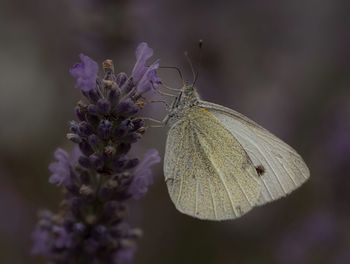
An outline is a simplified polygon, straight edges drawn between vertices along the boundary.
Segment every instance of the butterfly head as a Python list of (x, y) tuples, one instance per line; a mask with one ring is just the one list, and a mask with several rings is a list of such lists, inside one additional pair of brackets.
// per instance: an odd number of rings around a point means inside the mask
[(175, 99), (173, 106), (173, 108), (182, 109), (184, 109), (190, 107), (194, 105), (198, 102), (199, 98), (199, 96), (196, 90), (195, 86), (191, 85), (185, 84), (182, 88), (179, 94)]
[(182, 88), (178, 95), (175, 98), (170, 109), (170, 113), (168, 115), (166, 119), (167, 120), (166, 124), (171, 123), (172, 123), (177, 120), (183, 115), (185, 111), (193, 106), (197, 105), (200, 98), (197, 92), (195, 87), (192, 85), (185, 84)]
[(191, 85), (193, 84), (188, 85), (190, 84), (185, 84), (182, 89), (182, 91), (184, 98), (187, 98), (187, 100), (194, 99), (198, 99), (199, 97), (199, 96), (196, 90), (195, 86)]

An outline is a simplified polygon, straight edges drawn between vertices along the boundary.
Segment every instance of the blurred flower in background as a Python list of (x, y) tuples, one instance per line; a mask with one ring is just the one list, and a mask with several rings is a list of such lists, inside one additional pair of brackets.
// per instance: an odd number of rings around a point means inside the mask
[[(197, 43), (199, 38), (204, 40), (202, 60), (197, 86), (203, 98), (239, 111), (256, 121), (297, 149), (309, 166), (312, 178), (302, 188), (286, 198), (258, 209), (241, 219), (222, 223), (201, 222), (179, 214), (170, 202), (159, 167), (152, 192), (131, 206), (130, 226), (141, 226), (145, 235), (140, 242), (135, 263), (220, 263), (224, 264), (241, 263), (290, 263), (287, 259), (299, 259), (307, 263), (348, 263), (350, 216), (348, 212), (349, 190), (348, 164), (350, 81), (350, 45), (348, 3), (340, 0), (300, 1), (218, 1), (186, 1), (152, 0), (147, 2), (139, 0), (127, 1), (91, 0), (37, 1), (35, 5), (29, 1), (14, 0), (0, 2), (0, 32), (3, 37), (0, 43), (0, 118), (3, 122), (0, 131), (0, 189), (3, 196), (1, 206), (0, 233), (0, 263), (39, 263), (36, 259), (29, 258), (31, 244), (30, 236), (38, 207), (56, 210), (60, 195), (48, 182), (47, 166), (57, 145), (69, 149), (61, 135), (66, 134), (67, 120), (73, 119), (78, 89), (71, 89), (73, 83), (66, 71), (79, 53), (87, 54), (99, 61), (108, 58), (114, 59), (116, 71), (135, 62), (129, 56), (135, 43), (145, 40), (154, 47), (164, 66), (179, 66), (183, 71), (186, 79), (191, 80), (190, 70), (182, 53), (187, 50), (197, 66), (198, 56)], [(155, 129), (148, 132), (138, 144), (134, 153), (144, 153), (150, 148), (164, 149), (165, 130)], [(175, 71), (163, 69), (160, 71), (163, 82), (178, 88), (182, 82)], [(161, 105), (147, 105), (140, 114), (161, 119), (165, 113)], [(133, 252), (125, 252), (119, 257), (127, 259)], [(284, 245), (293, 245), (293, 250), (285, 250)], [(332, 242), (331, 250), (323, 249)], [(302, 238), (302, 232), (309, 235), (307, 239)]]
[[(286, 233), (278, 249), (278, 263), (320, 263), (329, 257), (329, 252), (336, 250), (338, 241), (340, 243), (341, 235), (337, 221), (336, 216), (329, 211), (318, 211), (305, 218), (302, 223), (295, 224), (291, 231)], [(332, 263), (330, 258), (328, 263)]]

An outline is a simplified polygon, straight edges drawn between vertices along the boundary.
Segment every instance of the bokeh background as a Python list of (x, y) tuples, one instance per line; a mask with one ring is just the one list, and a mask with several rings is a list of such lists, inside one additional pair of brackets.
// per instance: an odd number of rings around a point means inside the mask
[[(113, 59), (117, 69), (130, 72), (134, 62), (134, 49), (141, 40), (148, 42), (163, 65), (180, 67), (188, 80), (193, 79), (183, 54), (186, 49), (198, 65), (198, 39), (204, 40), (202, 65), (197, 86), (203, 98), (235, 109), (253, 119), (293, 146), (305, 159), (311, 170), (311, 179), (301, 188), (286, 198), (256, 209), (238, 220), (218, 223), (195, 220), (176, 211), (168, 196), (160, 164), (156, 169), (156, 181), (145, 198), (131, 205), (130, 220), (145, 231), (135, 260), (137, 264), (152, 263), (183, 264), (192, 263), (248, 264), (293, 263), (350, 263), (350, 19), (350, 2), (346, 0), (253, 0), (249, 1), (123, 0), (70, 0), (50, 1), (0, 0), (0, 264), (42, 263), (40, 259), (30, 257), (30, 235), (36, 220), (36, 211), (42, 208), (57, 209), (61, 196), (60, 191), (48, 183), (48, 166), (55, 148), (60, 145), (68, 150), (73, 146), (65, 139), (68, 120), (74, 119), (73, 108), (80, 96), (68, 71), (69, 67), (78, 60), (78, 54), (82, 52), (100, 62), (107, 58)], [(137, 147), (135, 154), (141, 157), (147, 148), (156, 147), (163, 155), (166, 131), (162, 129), (151, 129)], [(175, 87), (181, 86), (181, 81), (175, 71), (160, 70), (163, 81)], [(166, 113), (162, 105), (146, 106), (145, 115), (161, 119)]]

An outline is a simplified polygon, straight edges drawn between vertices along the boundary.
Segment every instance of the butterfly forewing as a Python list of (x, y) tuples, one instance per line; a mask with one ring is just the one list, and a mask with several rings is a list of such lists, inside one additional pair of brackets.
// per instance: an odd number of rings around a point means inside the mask
[(171, 198), (178, 210), (186, 214), (202, 219), (215, 220), (234, 219), (249, 211), (257, 203), (260, 196), (261, 186), (256, 170), (246, 152), (235, 138), (221, 123), (215, 116), (205, 109), (200, 107), (190, 107), (182, 118), (172, 126), (168, 132), (164, 165), (166, 181)]
[(309, 171), (305, 163), (299, 154), (295, 150), (265, 129), (243, 115), (228, 108), (208, 102), (202, 101), (198, 104), (209, 110), (232, 134), (240, 143), (243, 147), (256, 167), (263, 168), (263, 171), (259, 178), (262, 184), (262, 190), (258, 204), (260, 205), (275, 200), (288, 194), (304, 183), (309, 177)]

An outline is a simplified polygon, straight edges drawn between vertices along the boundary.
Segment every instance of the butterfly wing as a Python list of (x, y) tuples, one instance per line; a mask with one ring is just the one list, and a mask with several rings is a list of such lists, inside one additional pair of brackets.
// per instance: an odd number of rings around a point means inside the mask
[(225, 107), (208, 102), (200, 101), (199, 105), (207, 109), (217, 117), (220, 121), (236, 138), (244, 148), (255, 166), (262, 165), (265, 170), (259, 178), (262, 183), (262, 192), (258, 204), (261, 205), (285, 196), (303, 184), (310, 176), (309, 170), (302, 158), (294, 149), (262, 127), (243, 115), (235, 111)]
[(168, 132), (164, 162), (164, 171), (168, 190), (172, 200), (179, 211), (197, 218), (211, 220), (217, 220), (234, 219), (248, 212), (257, 202), (260, 195), (260, 183), (255, 168), (243, 148), (227, 129), (207, 110), (199, 107), (191, 107), (182, 118), (172, 126)]

